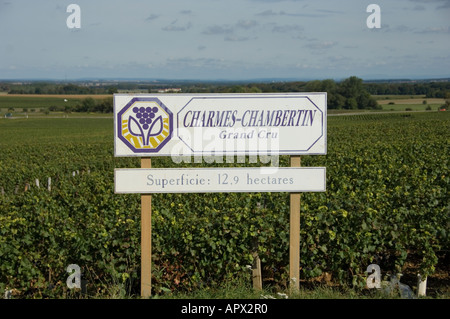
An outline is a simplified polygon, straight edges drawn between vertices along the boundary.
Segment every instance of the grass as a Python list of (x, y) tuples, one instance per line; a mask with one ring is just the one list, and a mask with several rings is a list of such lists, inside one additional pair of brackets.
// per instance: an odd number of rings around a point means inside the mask
[[(153, 299), (403, 299), (400, 294), (398, 289), (390, 293), (382, 289), (358, 289), (346, 286), (331, 285), (328, 283), (323, 283), (301, 282), (299, 290), (289, 291), (289, 289), (281, 289), (269, 286), (265, 286), (262, 290), (255, 290), (251, 285), (250, 280), (245, 281), (242, 277), (241, 279), (225, 282), (217, 287), (207, 287), (203, 289), (187, 293), (185, 292), (166, 292), (150, 297)], [(450, 299), (450, 293), (448, 290), (435, 293), (427, 293), (427, 295), (418, 299)], [(415, 285), (410, 288), (416, 293)]]
[[(353, 300), (356, 299), (366, 300), (379, 299), (403, 299), (398, 289), (388, 292), (384, 289), (355, 288), (348, 286), (338, 285), (332, 282), (328, 281), (300, 280), (299, 290), (291, 290), (287, 287), (274, 286), (270, 284), (264, 284), (262, 289), (254, 289), (252, 285), (251, 274), (245, 272), (238, 276), (213, 286), (206, 286), (190, 292), (176, 291), (172, 291), (168, 289), (158, 289), (157, 294), (154, 287), (150, 299), (189, 300), (213, 299), (214, 300), (233, 300), (245, 299), (249, 300), (298, 299), (304, 300), (319, 299)], [(437, 282), (436, 279), (441, 278), (445, 269), (439, 269), (437, 273), (429, 277), (430, 287), (427, 288), (427, 296), (423, 296), (418, 298), (414, 295), (415, 299), (450, 299), (450, 291), (446, 285), (447, 279)], [(93, 298), (120, 299), (141, 299), (141, 296), (131, 295), (128, 285), (116, 281), (109, 290), (109, 296), (96, 296)], [(417, 290), (415, 285), (405, 278), (399, 282), (410, 286), (415, 295)], [(382, 276), (382, 287), (386, 287), (389, 282), (386, 276)], [(436, 289), (435, 284), (441, 289)], [(444, 275), (444, 277), (448, 277), (448, 274)]]
[[(268, 287), (261, 290), (257, 290), (252, 288), (249, 282), (245, 282), (239, 280), (236, 282), (226, 282), (217, 287), (208, 287), (190, 292), (176, 292), (167, 291), (152, 295), (149, 299), (171, 299), (184, 300), (213, 299), (217, 300), (246, 299), (256, 300), (261, 299), (266, 299), (270, 300), (275, 299), (403, 299), (398, 290), (389, 293), (380, 289), (356, 289), (349, 287), (342, 287), (330, 286), (326, 284), (310, 284), (300, 285), (300, 289), (292, 291), (286, 290), (279, 290)], [(140, 296), (131, 296), (126, 293), (124, 286), (119, 286), (110, 290), (112, 294), (109, 296), (99, 298), (116, 299), (140, 299)], [(449, 294), (442, 293), (437, 295), (420, 297), (419, 299), (450, 299)]]
[(85, 142), (104, 141), (112, 142), (113, 136), (113, 123), (112, 118), (94, 118), (90, 119), (72, 118), (30, 118), (6, 119), (0, 118), (0, 146), (7, 145), (16, 145), (19, 140), (21, 144), (27, 145), (34, 143), (38, 137), (40, 145), (48, 143), (51, 144), (66, 143), (68, 139), (81, 141)]
[(403, 111), (407, 110), (414, 111), (423, 111), (427, 110), (427, 107), (431, 107), (431, 111), (436, 111), (439, 107), (445, 103), (445, 99), (439, 98), (427, 98), (423, 95), (415, 95), (411, 96), (405, 95), (376, 95), (374, 97), (381, 106), (383, 110), (390, 111)]
[(43, 109), (48, 108), (52, 106), (63, 107), (67, 106), (74, 107), (78, 104), (84, 99), (90, 97), (97, 99), (102, 99), (112, 96), (110, 95), (0, 95), (0, 113), (7, 112), (10, 107), (14, 108), (18, 112), (23, 112), (23, 108), (27, 108), (29, 113), (32, 113), (30, 109), (35, 109), (38, 113)]
[(53, 106), (63, 107), (67, 105), (67, 106), (74, 107), (81, 102), (82, 98), (71, 98), (67, 99), (67, 102), (64, 101), (64, 97), (60, 96), (50, 97), (41, 97), (19, 96), (8, 96), (0, 96), (0, 107), (4, 113), (6, 111), (10, 108), (14, 108), (16, 112), (17, 111), (22, 112), (23, 108), (28, 108), (28, 112), (32, 114), (31, 109), (35, 109), (37, 113), (42, 109), (44, 109)]
[(170, 293), (156, 297), (156, 299), (370, 299), (374, 297), (370, 294), (364, 295), (352, 290), (339, 290), (334, 288), (323, 286), (319, 286), (313, 289), (300, 288), (298, 292), (290, 293), (288, 291), (280, 292), (276, 292), (268, 290), (264, 290), (260, 291), (252, 289), (251, 287), (235, 286), (229, 286), (215, 289), (211, 288), (189, 294), (185, 293)]
[[(442, 104), (429, 104), (425, 105), (421, 104), (397, 104), (393, 105), (382, 105), (382, 109), (385, 111), (437, 111), (438, 109)], [(428, 107), (431, 107), (431, 110), (427, 110)]]

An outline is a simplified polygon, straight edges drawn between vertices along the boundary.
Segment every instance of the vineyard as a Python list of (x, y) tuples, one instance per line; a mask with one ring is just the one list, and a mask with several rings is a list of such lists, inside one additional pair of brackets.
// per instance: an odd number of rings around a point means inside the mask
[[(111, 286), (122, 285), (132, 295), (138, 296), (140, 289), (140, 195), (114, 195), (114, 168), (140, 167), (139, 159), (113, 157), (113, 119), (81, 118), (29, 119), (0, 119), (0, 293), (12, 288), (15, 298), (67, 298), (71, 293), (66, 284), (68, 264), (80, 265), (88, 295), (107, 294)], [(335, 284), (364, 289), (367, 265), (374, 263), (379, 264), (383, 274), (403, 272), (412, 263), (423, 276), (432, 276), (438, 268), (448, 265), (450, 217), (449, 169), (450, 147), (449, 143), (450, 113), (430, 112), (333, 116), (328, 119), (328, 154), (324, 156), (302, 156), (302, 166), (327, 167), (327, 191), (323, 193), (302, 193), (301, 198), (301, 279), (305, 282), (326, 276)], [(195, 291), (247, 274), (251, 281), (247, 265), (251, 265), (256, 254), (261, 259), (263, 284), (285, 289), (289, 283), (289, 193), (218, 193), (214, 194), (157, 194), (152, 197), (153, 292), (157, 294), (167, 291)], [(170, 158), (153, 158), (151, 167), (224, 166), (258, 166), (262, 164), (218, 164), (194, 163), (174, 164)], [(289, 166), (289, 157), (280, 157), (280, 166)]]

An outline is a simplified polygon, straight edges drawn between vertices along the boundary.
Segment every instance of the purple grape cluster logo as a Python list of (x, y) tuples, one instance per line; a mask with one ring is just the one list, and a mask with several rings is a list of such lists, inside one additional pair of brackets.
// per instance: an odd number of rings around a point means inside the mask
[[(142, 107), (134, 107), (132, 112), (136, 113), (136, 116), (142, 126), (143, 131), (149, 129), (149, 125), (153, 123), (152, 127), (153, 126), (158, 122), (157, 121), (161, 122), (162, 121), (161, 116), (160, 116), (155, 119), (155, 118), (155, 114), (159, 111), (157, 107), (146, 107), (140, 106)], [(160, 128), (158, 133), (154, 133), (151, 135), (157, 135), (161, 133), (162, 127), (160, 124)], [(130, 117), (130, 120), (136, 121), (134, 118)], [(156, 120), (154, 122), (153, 119), (154, 119)], [(141, 131), (142, 134), (142, 129)]]
[(134, 153), (153, 153), (158, 151), (171, 139), (173, 128), (173, 114), (158, 98), (133, 98), (118, 114), (118, 136)]

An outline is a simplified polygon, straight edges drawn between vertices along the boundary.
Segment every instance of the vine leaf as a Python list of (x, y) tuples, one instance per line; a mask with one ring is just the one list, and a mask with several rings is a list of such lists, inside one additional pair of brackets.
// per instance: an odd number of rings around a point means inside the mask
[(154, 120), (149, 129), (148, 134), (147, 140), (149, 140), (150, 137), (160, 135), (163, 130), (163, 125), (162, 116), (160, 116)]
[(138, 123), (136, 119), (130, 116), (129, 118), (128, 125), (128, 129), (131, 134), (138, 137), (140, 136), (143, 137), (144, 135), (143, 131), (140, 124)]

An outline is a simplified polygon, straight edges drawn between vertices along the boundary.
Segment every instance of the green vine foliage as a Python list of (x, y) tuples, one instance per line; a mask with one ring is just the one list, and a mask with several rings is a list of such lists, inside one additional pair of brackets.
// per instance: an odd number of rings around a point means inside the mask
[[(114, 194), (114, 167), (139, 167), (139, 160), (134, 158), (113, 158), (112, 120), (105, 119), (85, 120), (79, 119), (51, 120), (38, 119), (28, 121), (0, 121), (0, 201), (0, 291), (13, 288), (16, 296), (22, 298), (68, 298), (74, 295), (66, 286), (68, 264), (79, 264), (90, 295), (108, 294), (114, 286), (126, 287), (129, 294), (140, 295), (140, 195)], [(439, 253), (449, 249), (449, 146), (448, 131), (450, 120), (448, 112), (429, 112), (404, 117), (399, 115), (330, 116), (328, 120), (328, 154), (323, 156), (302, 156), (302, 166), (325, 166), (327, 170), (327, 191), (323, 193), (302, 193), (301, 198), (301, 279), (310, 279), (329, 272), (335, 281), (343, 285), (364, 286), (367, 266), (375, 262), (385, 271), (399, 272), (412, 257), (419, 258), (421, 276), (432, 275), (439, 261)], [(171, 290), (189, 291), (213, 286), (224, 281), (250, 274), (247, 265), (252, 265), (254, 256), (259, 255), (263, 269), (263, 283), (286, 287), (289, 282), (289, 193), (214, 193), (210, 194), (156, 194), (152, 196), (152, 230), (153, 290), (156, 294)], [(257, 166), (261, 163), (174, 164), (170, 158), (153, 158), (152, 167)], [(289, 166), (289, 158), (285, 156), (280, 159), (280, 166)], [(51, 192), (47, 188), (47, 177), (52, 177)], [(32, 184), (37, 177), (41, 182), (40, 189)], [(31, 184), (24, 192), (25, 183)]]

